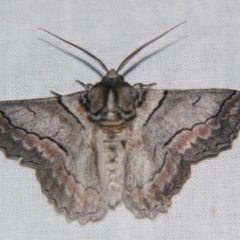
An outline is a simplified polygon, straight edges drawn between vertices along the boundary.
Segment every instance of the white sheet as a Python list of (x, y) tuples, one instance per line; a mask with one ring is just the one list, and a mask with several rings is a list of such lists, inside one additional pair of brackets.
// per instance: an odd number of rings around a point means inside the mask
[[(184, 20), (189, 21), (137, 55), (125, 68), (125, 72), (137, 62), (142, 61), (124, 78), (131, 83), (142, 82), (147, 83), (158, 82), (158, 88), (170, 89), (177, 88), (227, 88), (240, 89), (240, 0), (234, 0), (180, 0), (158, 0), (127, 0), (99, 1), (83, 0), (53, 1), (11, 0), (0, 2), (0, 100), (7, 100), (27, 98), (51, 97), (50, 90), (63, 94), (79, 91), (81, 87), (75, 82), (76, 78), (86, 83), (93, 83), (99, 81), (101, 76), (90, 68), (87, 63), (104, 73), (99, 65), (83, 53), (39, 30), (38, 27), (42, 27), (88, 49), (102, 59), (109, 68), (116, 68), (123, 58), (140, 45)], [(138, 220), (122, 205), (109, 212), (102, 221), (82, 226), (75, 222), (67, 223), (63, 216), (58, 216), (41, 191), (33, 170), (19, 166), (17, 162), (5, 159), (4, 155), (0, 153), (0, 239), (143, 239), (240, 239), (240, 138), (234, 142), (232, 150), (221, 153), (218, 157), (204, 161), (192, 167), (192, 176), (180, 193), (173, 198), (173, 203), (168, 214), (160, 214), (156, 220)], [(150, 55), (146, 60), (140, 61)]]

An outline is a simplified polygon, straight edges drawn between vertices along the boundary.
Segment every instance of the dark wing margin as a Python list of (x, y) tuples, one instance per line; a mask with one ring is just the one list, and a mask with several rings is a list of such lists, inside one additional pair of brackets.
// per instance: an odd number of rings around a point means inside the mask
[[(165, 144), (167, 148), (171, 151), (181, 155), (185, 161), (195, 162), (205, 158), (205, 157), (218, 154), (221, 149), (224, 149), (232, 144), (233, 139), (237, 136), (239, 130), (240, 116), (240, 92), (234, 91), (218, 90), (221, 92), (222, 91), (223, 98), (218, 106), (217, 111), (216, 110), (212, 112), (211, 116), (207, 117), (201, 122), (197, 122), (189, 128), (183, 129), (178, 132), (171, 137)], [(217, 93), (212, 92), (210, 95), (216, 95)], [(206, 110), (208, 110), (207, 106), (208, 104), (206, 101)], [(194, 107), (196, 107), (199, 103), (198, 101)], [(209, 96), (209, 101), (211, 100)]]
[[(171, 204), (171, 199), (173, 195), (179, 192), (184, 184), (190, 176), (191, 163), (195, 163), (209, 156), (218, 154), (220, 150), (222, 150), (231, 145), (233, 139), (237, 136), (240, 125), (240, 92), (232, 90), (220, 89), (211, 89), (207, 90), (170, 90), (165, 92), (164, 98), (162, 97), (158, 100), (161, 102), (151, 115), (146, 124), (142, 130), (142, 137), (144, 140), (145, 148), (149, 149), (149, 161), (155, 164), (155, 171), (151, 178), (142, 186), (136, 186), (125, 190), (124, 197), (124, 201), (127, 207), (138, 217), (144, 217), (155, 218), (159, 212), (166, 212)], [(149, 95), (156, 95), (157, 90), (149, 90)]]

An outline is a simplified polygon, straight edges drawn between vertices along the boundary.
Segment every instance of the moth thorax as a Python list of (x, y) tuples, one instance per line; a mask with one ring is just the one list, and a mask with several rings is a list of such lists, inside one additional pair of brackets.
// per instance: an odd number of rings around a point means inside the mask
[(110, 90), (108, 95), (107, 106), (107, 110), (108, 110), (106, 118), (107, 121), (115, 121), (117, 120), (117, 116), (115, 110), (115, 100), (113, 91)]
[(119, 110), (117, 106), (116, 105), (116, 100), (114, 94), (114, 93), (111, 89), (108, 94), (106, 106), (106, 112), (104, 117), (104, 121), (101, 122), (101, 125), (104, 126), (109, 126), (116, 127), (123, 124), (123, 119), (119, 118)]

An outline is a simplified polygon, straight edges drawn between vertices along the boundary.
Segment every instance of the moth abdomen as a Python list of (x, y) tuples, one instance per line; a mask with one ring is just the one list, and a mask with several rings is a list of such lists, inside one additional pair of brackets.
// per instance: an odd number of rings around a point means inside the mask
[(98, 160), (98, 164), (99, 174), (107, 196), (108, 196), (108, 203), (109, 207), (114, 208), (121, 202), (124, 188), (124, 176), (125, 178), (124, 170), (126, 154), (125, 144), (126, 140), (126, 131), (125, 129), (115, 132), (103, 128), (98, 130), (97, 136), (98, 146), (97, 144)]

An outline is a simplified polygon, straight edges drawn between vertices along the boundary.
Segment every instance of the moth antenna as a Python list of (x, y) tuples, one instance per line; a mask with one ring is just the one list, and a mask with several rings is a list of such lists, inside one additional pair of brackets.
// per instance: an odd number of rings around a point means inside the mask
[(42, 28), (39, 28), (39, 29), (44, 31), (53, 36), (63, 41), (63, 42), (67, 42), (65, 43), (69, 44), (74, 47), (84, 52), (88, 55), (94, 59), (99, 63), (100, 63), (101, 67), (107, 72), (108, 72), (108, 70), (105, 64), (97, 57), (85, 49), (81, 47), (66, 40), (46, 30)]
[(139, 52), (144, 48), (155, 41), (162, 37), (174, 29), (183, 24), (187, 22), (188, 21), (183, 21), (185, 22), (182, 22), (170, 29), (153, 39), (147, 42), (139, 47), (133, 52), (124, 59), (118, 68), (117, 71), (118, 72), (126, 65), (129, 60), (130, 60)]

